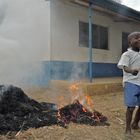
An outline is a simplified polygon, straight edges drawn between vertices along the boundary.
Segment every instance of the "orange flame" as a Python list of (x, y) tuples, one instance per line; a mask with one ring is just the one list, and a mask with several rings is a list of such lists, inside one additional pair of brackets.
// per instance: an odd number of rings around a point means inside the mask
[(75, 83), (73, 84), (69, 87), (69, 88), (71, 95), (71, 100), (72, 102), (77, 99), (79, 98), (79, 83)]
[(91, 110), (93, 110), (93, 102), (90, 96), (88, 95), (85, 96), (82, 92), (81, 94), (81, 91), (79, 87), (80, 85), (80, 83), (76, 83), (72, 84), (69, 88), (70, 92), (72, 95), (72, 102), (76, 99), (80, 101), (80, 103), (82, 103), (83, 104), (84, 102), (88, 109), (89, 108)]
[(87, 111), (83, 106), (82, 109), (84, 112), (88, 112)]
[(69, 88), (72, 92), (76, 92), (79, 88), (78, 89), (78, 84), (74, 84), (69, 87)]
[(87, 105), (91, 107), (92, 105), (93, 107), (93, 102), (90, 96), (86, 95), (85, 97)]

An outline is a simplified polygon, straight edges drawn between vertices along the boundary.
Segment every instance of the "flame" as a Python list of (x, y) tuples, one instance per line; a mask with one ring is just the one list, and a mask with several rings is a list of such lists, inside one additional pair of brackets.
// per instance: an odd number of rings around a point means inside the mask
[(88, 112), (87, 111), (83, 106), (82, 109), (84, 112)]
[(84, 96), (86, 95), (81, 92), (82, 90), (79, 88), (80, 84), (79, 82), (77, 83), (72, 84), (69, 88), (71, 95), (72, 102), (77, 99), (78, 101), (79, 99), (80, 103), (84, 105), (85, 104), (87, 108), (91, 110), (92, 112), (93, 110), (93, 102), (90, 96), (88, 95)]
[(78, 86), (80, 85), (77, 83), (75, 84), (73, 84), (69, 87), (70, 91), (75, 92), (80, 88)]
[(91, 107), (93, 106), (93, 102), (90, 96), (86, 95), (85, 97), (87, 105)]
[(79, 93), (79, 83), (75, 83), (71, 85), (70, 84), (69, 90), (71, 94), (71, 102), (72, 102), (77, 99), (78, 99), (80, 94)]

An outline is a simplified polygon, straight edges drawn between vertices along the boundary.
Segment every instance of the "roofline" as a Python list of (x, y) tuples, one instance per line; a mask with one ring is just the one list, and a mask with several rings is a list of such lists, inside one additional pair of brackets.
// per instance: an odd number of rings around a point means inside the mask
[(94, 4), (92, 5), (96, 5), (98, 6), (114, 12), (126, 17), (136, 20), (140, 22), (140, 12), (137, 11), (124, 5), (118, 3), (111, 0), (85, 0), (86, 2), (90, 2)]

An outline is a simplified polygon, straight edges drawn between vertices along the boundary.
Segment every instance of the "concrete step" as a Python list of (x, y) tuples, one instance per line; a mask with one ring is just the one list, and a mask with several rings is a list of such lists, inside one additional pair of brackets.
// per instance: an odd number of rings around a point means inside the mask
[(85, 93), (91, 96), (96, 95), (111, 93), (118, 92), (122, 92), (123, 90), (122, 82), (122, 78), (120, 77), (113, 77), (111, 78), (97, 78), (93, 79), (93, 83), (85, 82), (83, 84), (83, 89)]
[(108, 94), (108, 93), (121, 92), (123, 91), (122, 82), (122, 78), (120, 77), (112, 77), (110, 78), (97, 78), (93, 79), (93, 82), (91, 83), (89, 83), (89, 80), (72, 81), (56, 80), (52, 80), (50, 86), (49, 84), (49, 88), (53, 89), (53, 92), (55, 89), (56, 93), (58, 91), (66, 92), (66, 90), (68, 94), (69, 90), (68, 90), (71, 85), (74, 84), (78, 83), (79, 88), (81, 89), (84, 94), (92, 96), (93, 95)]

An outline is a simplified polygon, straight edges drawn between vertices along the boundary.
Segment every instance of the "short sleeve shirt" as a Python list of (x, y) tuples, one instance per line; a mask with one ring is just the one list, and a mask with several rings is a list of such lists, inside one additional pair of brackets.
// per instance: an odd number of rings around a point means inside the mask
[[(123, 53), (119, 61), (117, 66), (121, 69), (123, 69), (124, 66), (126, 66), (132, 69), (139, 69), (140, 71), (140, 52), (133, 51), (132, 49), (128, 49), (127, 52)], [(128, 73), (123, 70), (123, 82), (129, 82), (140, 86), (140, 72), (136, 75), (138, 76), (131, 75), (133, 74)]]

